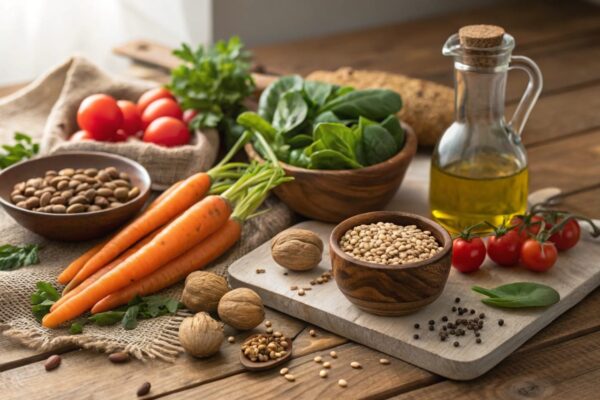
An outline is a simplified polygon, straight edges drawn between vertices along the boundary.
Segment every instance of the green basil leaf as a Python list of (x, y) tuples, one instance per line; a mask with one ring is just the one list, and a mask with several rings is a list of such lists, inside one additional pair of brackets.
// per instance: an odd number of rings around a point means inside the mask
[(259, 99), (258, 112), (259, 115), (268, 121), (272, 121), (277, 107), (281, 97), (286, 93), (292, 91), (298, 92), (302, 90), (303, 86), (303, 79), (298, 75), (291, 75), (282, 77), (272, 83), (264, 90)]
[(327, 103), (320, 109), (320, 113), (327, 111), (331, 111), (341, 118), (346, 118), (357, 119), (361, 116), (376, 121), (382, 120), (391, 114), (397, 113), (402, 108), (402, 99), (396, 92), (384, 89), (365, 89), (367, 90), (352, 91), (335, 98)]
[(337, 151), (329, 149), (321, 150), (312, 153), (310, 157), (310, 168), (316, 169), (333, 170), (340, 170), (347, 169), (360, 168), (363, 166), (352, 159)]
[(286, 92), (280, 99), (274, 114), (272, 122), (273, 127), (284, 134), (291, 132), (302, 124), (305, 120), (308, 114), (308, 107), (301, 93), (297, 92)]
[(331, 94), (334, 88), (333, 85), (327, 83), (316, 81), (304, 81), (304, 91), (312, 104), (318, 107), (322, 106), (327, 100)]
[(25, 266), (39, 263), (38, 250), (38, 246), (33, 244), (20, 247), (7, 244), (0, 246), (0, 271), (9, 271), (18, 269)]
[(326, 149), (334, 150), (353, 160), (355, 159), (355, 151), (356, 139), (352, 130), (344, 125), (337, 123), (320, 123), (316, 128), (313, 135), (315, 140), (320, 140)]
[(0, 170), (21, 161), (32, 157), (39, 152), (39, 144), (33, 142), (32, 137), (20, 132), (15, 132), (13, 138), (16, 143), (13, 145), (3, 145), (1, 146), (5, 153), (0, 153)]
[(128, 308), (123, 317), (122, 321), (122, 325), (125, 330), (131, 330), (136, 328), (137, 326), (137, 319), (140, 308), (139, 304)]
[(398, 150), (396, 143), (389, 132), (379, 125), (366, 125), (362, 132), (362, 145), (364, 149), (364, 155), (367, 165), (373, 165), (387, 160), (396, 154)]
[(481, 301), (488, 305), (504, 308), (546, 307), (557, 303), (560, 299), (559, 293), (554, 289), (546, 285), (530, 282), (517, 282), (500, 286), (492, 289), (488, 289), (477, 286), (472, 287), (473, 291), (489, 296)]
[(379, 124), (388, 131), (392, 136), (397, 145), (398, 151), (404, 147), (405, 135), (404, 129), (402, 127), (396, 115), (390, 115)]

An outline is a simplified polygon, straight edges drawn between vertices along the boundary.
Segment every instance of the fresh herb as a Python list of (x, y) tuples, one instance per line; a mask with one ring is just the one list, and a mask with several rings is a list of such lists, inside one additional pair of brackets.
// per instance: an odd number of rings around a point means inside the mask
[(194, 51), (186, 43), (172, 53), (184, 62), (172, 71), (169, 89), (176, 97), (183, 109), (193, 109), (198, 111), (198, 115), (191, 121), (190, 128), (195, 129), (210, 127), (225, 132), (229, 148), (244, 131), (235, 125), (235, 117), (244, 110), (242, 101), (254, 92), (255, 85), (250, 73), (250, 53), (243, 48), (243, 43), (236, 35), (228, 41), (220, 41), (211, 47), (200, 46)]
[(471, 288), (476, 292), (489, 297), (482, 299), (483, 303), (491, 306), (503, 308), (547, 307), (556, 303), (560, 300), (560, 295), (556, 290), (548, 286), (542, 284), (530, 282), (518, 282), (500, 286), (493, 289), (487, 289), (477, 286)]
[(41, 321), (46, 314), (50, 312), (50, 308), (60, 297), (60, 295), (56, 289), (49, 282), (40, 281), (36, 283), (36, 290), (30, 297), (30, 302), (32, 306), (32, 311), (37, 321)]
[(83, 325), (86, 323), (84, 322), (76, 322), (72, 323), (69, 329), (69, 333), (72, 334), (81, 334), (83, 331)]
[(18, 269), (24, 266), (31, 265), (39, 263), (38, 249), (38, 245), (32, 244), (19, 247), (7, 244), (0, 246), (0, 271), (8, 271)]
[(14, 137), (15, 145), (3, 145), (1, 146), (5, 153), (0, 153), (0, 169), (3, 169), (20, 161), (31, 158), (39, 152), (39, 144), (33, 142), (32, 138), (26, 134), (19, 132), (15, 132)]
[[(340, 87), (326, 83), (313, 81), (304, 81), (299, 75), (284, 76), (273, 83), (261, 94), (257, 113), (246, 112), (239, 115), (237, 123), (247, 129), (262, 134), (278, 159), (299, 167), (315, 169), (346, 169), (359, 168), (383, 162), (399, 152), (404, 145), (404, 131), (395, 115), (402, 107), (401, 97), (393, 91), (379, 89), (355, 90), (349, 87)], [(267, 153), (262, 143), (255, 141), (255, 147), (264, 157)]]

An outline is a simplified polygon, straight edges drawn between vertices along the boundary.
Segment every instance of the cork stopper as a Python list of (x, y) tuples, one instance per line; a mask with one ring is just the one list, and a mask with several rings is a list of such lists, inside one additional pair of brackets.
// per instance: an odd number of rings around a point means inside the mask
[(468, 25), (459, 29), (459, 37), (461, 45), (467, 48), (493, 48), (501, 45), (505, 31), (502, 27), (491, 25)]

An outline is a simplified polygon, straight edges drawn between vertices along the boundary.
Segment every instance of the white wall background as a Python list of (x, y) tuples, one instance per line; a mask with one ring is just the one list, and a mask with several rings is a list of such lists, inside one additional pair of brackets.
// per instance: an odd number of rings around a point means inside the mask
[(215, 38), (225, 38), (238, 33), (249, 46), (285, 41), (413, 19), (468, 7), (484, 5), (505, 0), (0, 0), (0, 85), (29, 81), (74, 53), (85, 55), (109, 71), (120, 72), (126, 68), (128, 61), (112, 54), (112, 48), (128, 40), (142, 38), (153, 40), (174, 47), (182, 42), (209, 43)]

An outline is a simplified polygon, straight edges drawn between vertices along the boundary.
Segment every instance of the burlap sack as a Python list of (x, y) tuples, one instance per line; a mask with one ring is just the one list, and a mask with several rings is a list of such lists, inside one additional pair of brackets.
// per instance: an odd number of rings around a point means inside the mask
[[(32, 102), (50, 102), (52, 106), (50, 113), (43, 114), (47, 119), (40, 144), (42, 153), (73, 151), (100, 151), (118, 154), (137, 161), (147, 169), (151, 177), (154, 189), (161, 189), (196, 172), (206, 170), (215, 162), (219, 144), (219, 135), (213, 128), (194, 133), (190, 144), (173, 148), (168, 148), (132, 139), (127, 142), (115, 143), (97, 142), (93, 141), (73, 142), (68, 141), (69, 136), (78, 130), (76, 119), (77, 109), (84, 98), (95, 93), (106, 93), (118, 99), (136, 101), (143, 92), (158, 85), (151, 82), (136, 80), (123, 80), (105, 73), (84, 58), (75, 57), (61, 65), (28, 87), (29, 91), (41, 91), (41, 96), (26, 96), (25, 105), (29, 107)], [(32, 133), (24, 127), (19, 127), (23, 132)]]
[[(65, 329), (49, 330), (41, 327), (32, 315), (29, 297), (35, 290), (36, 281), (56, 282), (56, 276), (71, 261), (95, 243), (65, 243), (48, 241), (22, 228), (0, 209), (0, 244), (20, 245), (34, 243), (40, 244), (40, 264), (9, 272), (0, 271), (0, 329), (4, 335), (33, 348), (46, 351), (69, 345), (73, 345), (104, 352), (127, 351), (137, 358), (156, 358), (171, 361), (183, 350), (179, 343), (177, 333), (180, 322), (188, 314), (184, 309), (175, 316), (166, 316), (140, 322), (136, 329), (128, 331), (119, 326), (101, 327), (86, 325), (82, 334), (72, 335)], [(116, 83), (87, 62), (80, 59), (72, 59), (60, 66), (17, 93), (0, 100), (0, 143), (10, 143), (15, 130), (27, 132), (37, 141), (43, 140), (46, 149), (64, 146), (61, 137), (70, 131), (69, 124), (59, 130), (58, 120), (72, 125), (73, 116), (67, 109), (67, 92), (77, 91), (81, 97), (109, 86), (117, 96), (128, 93), (133, 96), (148, 87), (148, 83), (135, 83), (130, 90), (124, 82)], [(266, 205), (271, 210), (247, 222), (244, 227), (241, 241), (222, 257), (206, 269), (224, 275), (228, 266), (235, 260), (269, 239), (277, 233), (292, 224), (293, 215), (285, 205), (273, 198), (268, 200)], [(132, 149), (128, 143), (118, 145), (120, 154), (138, 154), (146, 158), (155, 150), (154, 157), (162, 157), (161, 149), (151, 147), (138, 153), (123, 153)], [(207, 149), (213, 144), (207, 139), (203, 145), (190, 146), (179, 155), (190, 157), (196, 150)], [(182, 288), (181, 284), (160, 293), (166, 296), (179, 298)], [(173, 162), (172, 167), (185, 176), (184, 169), (193, 167), (182, 160), (178, 163)], [(171, 164), (164, 164), (158, 159), (152, 159), (149, 168), (168, 168)], [(167, 182), (177, 175), (166, 172), (162, 176)], [(104, 79), (109, 79), (111, 83), (99, 87)], [(48, 132), (56, 132), (53, 137), (47, 137)], [(91, 80), (74, 80), (93, 76)], [(210, 165), (209, 159), (205, 159), (206, 167)], [(84, 89), (91, 83), (93, 88)], [(68, 114), (64, 119), (57, 117)]]

